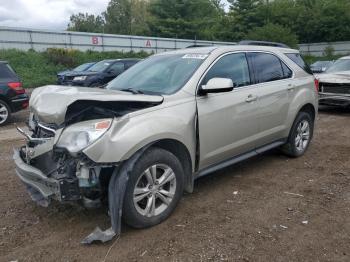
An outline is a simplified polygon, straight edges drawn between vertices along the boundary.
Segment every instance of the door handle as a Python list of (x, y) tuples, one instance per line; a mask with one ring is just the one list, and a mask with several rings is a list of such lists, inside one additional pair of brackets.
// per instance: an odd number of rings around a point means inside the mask
[(245, 101), (248, 103), (252, 102), (257, 100), (257, 96), (255, 96), (251, 94), (249, 95), (248, 96)]
[(290, 84), (289, 84), (287, 89), (289, 90), (287, 91), (294, 91), (295, 87), (294, 85)]

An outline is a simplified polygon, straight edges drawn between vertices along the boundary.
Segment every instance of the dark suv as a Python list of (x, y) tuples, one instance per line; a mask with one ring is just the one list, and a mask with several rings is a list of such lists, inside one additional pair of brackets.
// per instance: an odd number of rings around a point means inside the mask
[(27, 108), (29, 103), (29, 98), (25, 91), (22, 87), (22, 83), (21, 83), (19, 78), (14, 71), (6, 61), (0, 61), (0, 126), (5, 124), (10, 120), (11, 114), (20, 110)]
[(69, 74), (65, 76), (65, 81), (61, 84), (66, 85), (80, 86), (91, 87), (98, 87), (108, 83), (110, 81), (126, 70), (141, 60), (139, 59), (112, 59), (110, 60), (103, 60), (95, 64), (87, 70), (82, 72), (76, 72)]

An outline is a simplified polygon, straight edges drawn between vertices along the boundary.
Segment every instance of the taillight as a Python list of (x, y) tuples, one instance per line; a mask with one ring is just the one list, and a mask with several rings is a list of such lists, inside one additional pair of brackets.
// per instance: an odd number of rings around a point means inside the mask
[(315, 78), (314, 81), (316, 91), (319, 92), (319, 80)]
[(8, 83), (8, 87), (9, 87), (15, 91), (17, 95), (18, 94), (24, 94), (25, 92), (25, 91), (22, 86), (22, 83), (20, 82), (10, 82)]

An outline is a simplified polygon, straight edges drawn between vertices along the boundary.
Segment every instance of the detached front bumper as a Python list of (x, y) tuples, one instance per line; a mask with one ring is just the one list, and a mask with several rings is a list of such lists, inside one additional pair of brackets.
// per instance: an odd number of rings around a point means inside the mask
[[(13, 157), (15, 164), (15, 170), (17, 175), (21, 180), (28, 188), (28, 192), (29, 192), (33, 200), (44, 206), (47, 206), (51, 199), (55, 199), (59, 201), (69, 201), (76, 200), (80, 199), (79, 185), (77, 180), (67, 179), (57, 179), (51, 178), (46, 175), (40, 170), (33, 166), (26, 163), (22, 158), (19, 150), (15, 150)], [(42, 204), (43, 202), (47, 202), (47, 204)]]
[(322, 105), (338, 106), (342, 106), (345, 107), (350, 106), (350, 95), (346, 94), (325, 93), (319, 93), (319, 103)]

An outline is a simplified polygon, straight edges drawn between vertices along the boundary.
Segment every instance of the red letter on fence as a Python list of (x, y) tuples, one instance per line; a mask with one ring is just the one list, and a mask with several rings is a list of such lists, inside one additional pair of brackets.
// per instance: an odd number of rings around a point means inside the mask
[(99, 43), (98, 37), (97, 36), (93, 36), (92, 39), (92, 44), (94, 45), (98, 45)]

